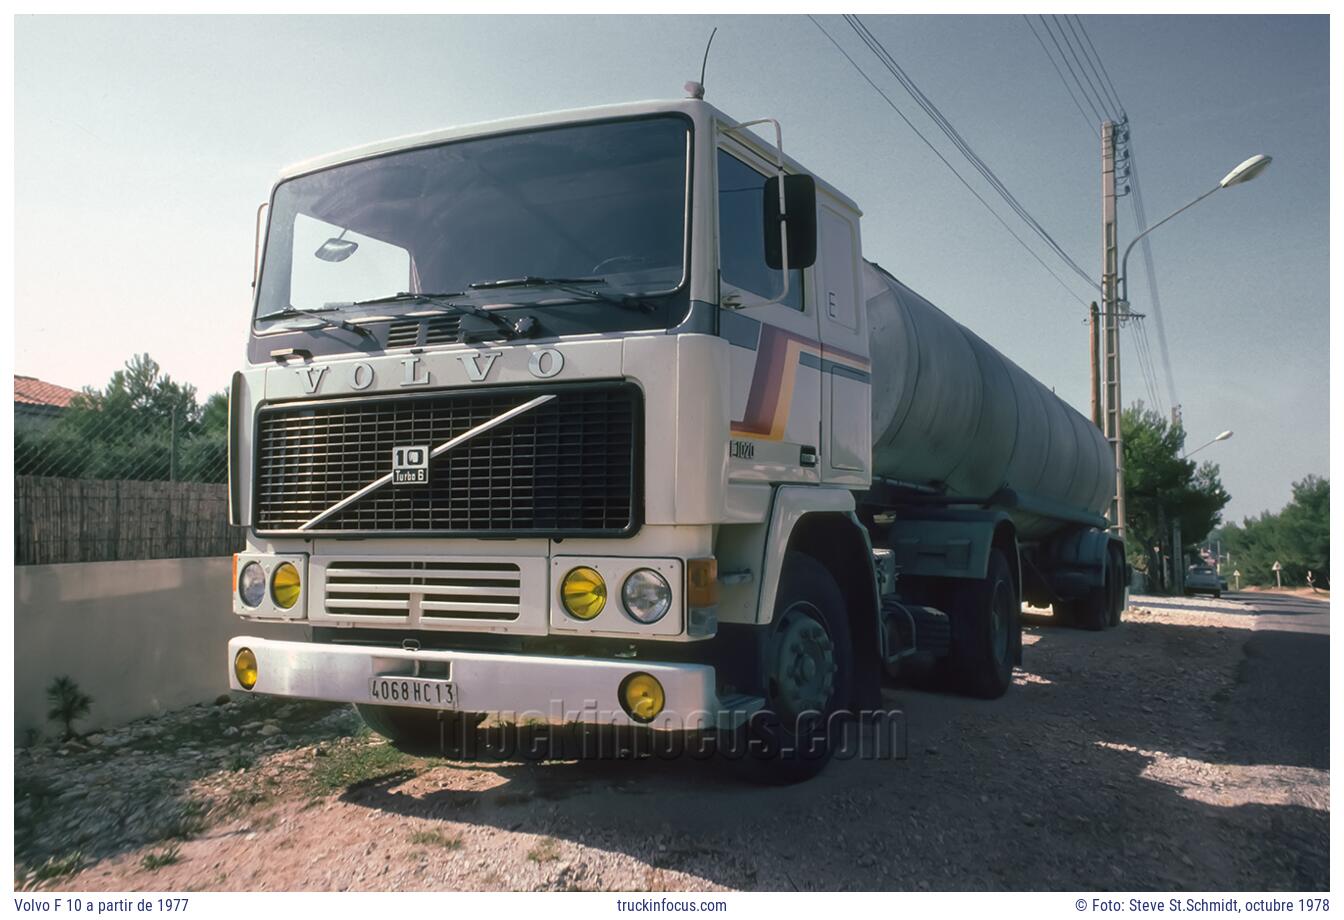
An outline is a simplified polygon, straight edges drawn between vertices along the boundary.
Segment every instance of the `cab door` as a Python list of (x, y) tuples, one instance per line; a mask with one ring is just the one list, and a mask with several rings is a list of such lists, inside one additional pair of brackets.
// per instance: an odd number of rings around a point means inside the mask
[(787, 295), (779, 303), (784, 273), (765, 264), (763, 201), (766, 180), (776, 172), (772, 164), (734, 140), (725, 140), (716, 152), (720, 317), (720, 334), (730, 342), (731, 425), (728, 449), (730, 479), (778, 482), (817, 482), (820, 478), (822, 394), (821, 347), (817, 311), (807, 288), (811, 281), (811, 271), (791, 270)]
[(817, 207), (818, 257), (814, 272), (822, 346), (822, 397), (823, 431), (822, 471), (825, 482), (864, 487), (870, 485), (871, 445), (871, 395), (866, 310), (862, 295), (858, 214), (821, 192)]

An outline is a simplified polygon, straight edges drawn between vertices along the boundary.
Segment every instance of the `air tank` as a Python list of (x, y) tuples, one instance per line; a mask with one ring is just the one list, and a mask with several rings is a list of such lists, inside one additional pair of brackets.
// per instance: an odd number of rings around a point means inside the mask
[(1024, 538), (1038, 538), (1102, 513), (1109, 503), (1115, 477), (1113, 453), (1103, 433), (1090, 421), (987, 343), (877, 266), (867, 262), (864, 279), (870, 340), (872, 395), (873, 468), (875, 475), (904, 482), (936, 486), (957, 497), (984, 498), (997, 494), (1016, 497), (1005, 504)]

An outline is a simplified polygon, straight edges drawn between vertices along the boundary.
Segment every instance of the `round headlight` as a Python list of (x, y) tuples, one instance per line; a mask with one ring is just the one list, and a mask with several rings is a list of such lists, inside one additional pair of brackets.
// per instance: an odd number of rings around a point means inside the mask
[(277, 567), (272, 577), (271, 589), (272, 597), (276, 605), (284, 609), (288, 609), (294, 606), (300, 594), (300, 578), (298, 570), (292, 563), (284, 562)]
[(236, 678), (241, 686), (250, 691), (255, 685), (258, 678), (258, 668), (255, 654), (249, 649), (244, 647), (239, 650), (235, 657), (234, 666)]
[(664, 689), (657, 679), (647, 673), (637, 672), (626, 677), (619, 688), (621, 705), (633, 720), (640, 723), (649, 723), (661, 713), (665, 705), (666, 699)]
[(564, 577), (561, 588), (561, 597), (564, 608), (572, 616), (581, 620), (590, 620), (598, 615), (605, 605), (607, 591), (604, 579), (597, 571), (589, 567), (579, 567), (572, 570)]
[(239, 575), (238, 588), (239, 595), (246, 606), (255, 608), (261, 604), (265, 597), (266, 585), (265, 574), (260, 564), (256, 562), (249, 562), (244, 567)]
[(661, 619), (670, 609), (672, 598), (670, 586), (664, 577), (653, 569), (641, 568), (630, 574), (625, 581), (622, 588), (622, 600), (625, 608), (632, 618), (644, 624), (652, 624)]

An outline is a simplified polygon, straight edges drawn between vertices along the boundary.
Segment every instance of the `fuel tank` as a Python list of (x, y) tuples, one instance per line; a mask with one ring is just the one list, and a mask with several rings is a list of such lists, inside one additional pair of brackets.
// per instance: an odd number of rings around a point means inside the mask
[(865, 262), (865, 291), (870, 340), (872, 395), (873, 468), (875, 475), (905, 482), (936, 486), (957, 497), (980, 498), (1000, 494), (1017, 498), (1004, 504), (1024, 538), (1040, 538), (1078, 521), (1078, 514), (1097, 516), (1107, 508), (1115, 478), (1114, 454), (1102, 432), (1089, 420), (991, 346), (876, 265)]

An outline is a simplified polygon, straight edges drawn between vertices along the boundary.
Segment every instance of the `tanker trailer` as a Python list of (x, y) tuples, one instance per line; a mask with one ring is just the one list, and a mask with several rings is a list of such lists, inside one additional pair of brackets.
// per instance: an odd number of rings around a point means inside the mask
[[(1009, 523), (1015, 539), (997, 541), (1006, 562), (1015, 563), (1019, 597), (1037, 606), (1053, 605), (1056, 622), (1096, 630), (1117, 624), (1124, 604), (1125, 565), (1122, 541), (1109, 534), (1103, 513), (1112, 493), (1116, 473), (1111, 446), (1096, 426), (993, 347), (872, 262), (863, 263), (871, 368), (872, 487), (860, 496), (875, 546), (885, 546), (901, 578), (888, 605), (889, 622), (916, 638), (904, 646), (924, 645), (955, 658), (956, 615), (947, 623), (942, 611), (957, 607), (968, 585), (957, 577), (985, 565), (970, 557), (996, 547), (993, 540), (973, 533)], [(966, 673), (971, 689), (989, 693), (982, 669)]]

